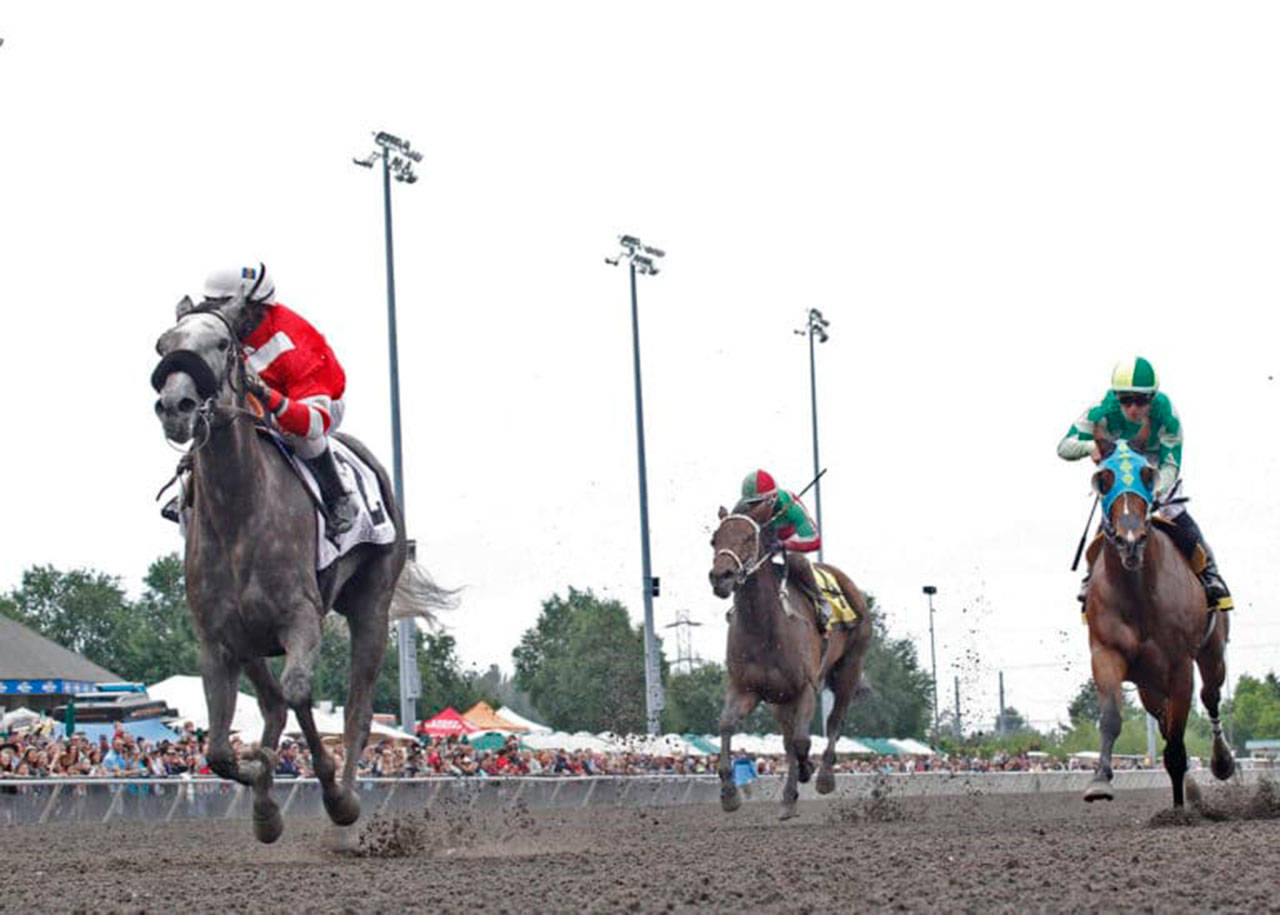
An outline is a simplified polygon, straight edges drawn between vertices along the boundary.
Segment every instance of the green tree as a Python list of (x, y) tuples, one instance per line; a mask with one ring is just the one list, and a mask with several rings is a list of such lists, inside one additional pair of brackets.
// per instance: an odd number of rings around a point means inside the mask
[(1022, 714), (1012, 706), (1006, 706), (1003, 713), (1003, 717), (998, 713), (994, 722), (994, 728), (997, 734), (1002, 735), (1019, 734), (1032, 731)]
[(1274, 673), (1268, 673), (1261, 680), (1245, 674), (1239, 678), (1232, 699), (1224, 705), (1224, 714), (1229, 717), (1232, 735), (1238, 750), (1243, 751), (1246, 741), (1254, 739), (1280, 739), (1280, 683)]
[(924, 738), (931, 724), (931, 676), (919, 666), (914, 643), (908, 639), (891, 639), (881, 615), (874, 613), (875, 597), (867, 594), (868, 603), (873, 612), (873, 637), (864, 662), (864, 680), (870, 692), (852, 702), (841, 733), (849, 736), (894, 737)]
[(1100, 715), (1100, 706), (1096, 686), (1090, 677), (1082, 683), (1076, 695), (1068, 705), (1068, 714), (1072, 722), (1087, 721), (1098, 722)]
[(591, 591), (579, 591), (571, 587), (566, 598), (556, 595), (545, 601), (535, 626), (524, 633), (514, 653), (517, 687), (528, 692), (536, 710), (551, 726), (565, 730), (642, 732), (646, 726), (645, 703), (643, 633), (639, 627), (632, 627), (625, 608), (618, 601), (597, 599)]
[(707, 734), (718, 733), (719, 718), (724, 702), (727, 682), (725, 669), (717, 663), (707, 663), (687, 673), (673, 674), (668, 677), (666, 684), (666, 706), (662, 714), (662, 726), (665, 732)]
[[(422, 690), (418, 702), (419, 715), (427, 716), (448, 705), (464, 710), (483, 696), (473, 683), (475, 676), (464, 673), (456, 653), (454, 637), (444, 633), (424, 633), (416, 632), (416, 654)], [(323, 625), (321, 648), (313, 674), (313, 700), (345, 705), (349, 683), (350, 663), (349, 631), (344, 618), (337, 613), (326, 616)], [(397, 629), (393, 625), (374, 690), (374, 712), (399, 715), (399, 660)]]
[(143, 594), (131, 607), (133, 637), (127, 652), (128, 679), (153, 684), (172, 675), (197, 675), (199, 671), (199, 644), (187, 605), (185, 591), (184, 562), (175, 552), (154, 561), (148, 570)]
[(128, 601), (117, 577), (87, 569), (62, 572), (51, 566), (36, 566), (24, 571), (21, 586), (0, 599), (0, 611), (49, 639), (126, 678), (132, 676), (131, 647), (136, 630)]

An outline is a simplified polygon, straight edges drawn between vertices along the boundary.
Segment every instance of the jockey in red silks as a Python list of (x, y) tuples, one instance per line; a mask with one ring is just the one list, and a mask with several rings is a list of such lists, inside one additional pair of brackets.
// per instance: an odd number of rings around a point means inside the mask
[(325, 504), (329, 532), (336, 535), (350, 530), (358, 514), (356, 503), (343, 486), (327, 437), (342, 423), (346, 375), (324, 336), (299, 314), (275, 301), (275, 284), (262, 263), (254, 267), (238, 267), (216, 270), (205, 280), (203, 308), (219, 308), (228, 318), (240, 339), (246, 363), (246, 387), (260, 402), (287, 443), (315, 475)]

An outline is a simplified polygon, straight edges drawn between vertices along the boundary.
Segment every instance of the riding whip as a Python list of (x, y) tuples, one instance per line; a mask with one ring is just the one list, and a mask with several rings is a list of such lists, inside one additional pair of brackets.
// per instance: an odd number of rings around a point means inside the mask
[(1098, 506), (1100, 500), (1099, 496), (1095, 494), (1095, 499), (1088, 517), (1085, 528), (1078, 545), (1074, 560), (1070, 568), (1073, 572), (1077, 570), (1086, 542), (1090, 528), (1093, 516)]
[(798, 499), (810, 490), (821, 478), (827, 472), (827, 468), (823, 468), (815, 477), (797, 496)]

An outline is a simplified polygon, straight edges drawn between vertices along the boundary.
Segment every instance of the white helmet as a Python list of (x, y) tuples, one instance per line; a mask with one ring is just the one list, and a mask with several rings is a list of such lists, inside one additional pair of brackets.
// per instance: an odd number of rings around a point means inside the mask
[(260, 263), (255, 267), (238, 267), (215, 270), (205, 280), (204, 293), (205, 299), (220, 300), (241, 297), (250, 304), (268, 303), (274, 301), (275, 289), (273, 277), (269, 274), (264, 264)]

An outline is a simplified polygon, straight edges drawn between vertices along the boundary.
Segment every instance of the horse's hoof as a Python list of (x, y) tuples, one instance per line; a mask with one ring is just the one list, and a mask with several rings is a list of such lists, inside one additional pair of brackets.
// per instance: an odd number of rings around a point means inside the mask
[(798, 815), (796, 807), (794, 804), (784, 805), (779, 817), (780, 822), (792, 819)]
[(1084, 794), (1083, 799), (1087, 802), (1093, 802), (1099, 800), (1105, 800), (1110, 801), (1114, 799), (1114, 795), (1109, 784), (1104, 782), (1098, 782), (1090, 785)]
[(256, 840), (264, 844), (270, 844), (275, 842), (283, 832), (284, 823), (278, 807), (274, 802), (261, 805), (255, 805), (253, 815), (253, 829)]
[(834, 791), (836, 784), (834, 772), (830, 770), (824, 769), (819, 772), (815, 785), (815, 789), (818, 794), (823, 795), (829, 794)]
[(352, 792), (348, 790), (342, 790), (334, 795), (324, 795), (323, 799), (325, 808), (332, 822), (339, 826), (348, 826), (356, 822), (360, 815), (360, 805), (358, 797)]
[(741, 805), (741, 797), (739, 792), (735, 788), (728, 791), (722, 791), (720, 799), (723, 812), (733, 812), (739, 809)]
[(1221, 780), (1228, 780), (1234, 773), (1235, 769), (1234, 758), (1229, 754), (1222, 758), (1216, 755), (1212, 758), (1211, 765), (1211, 770), (1216, 779)]

